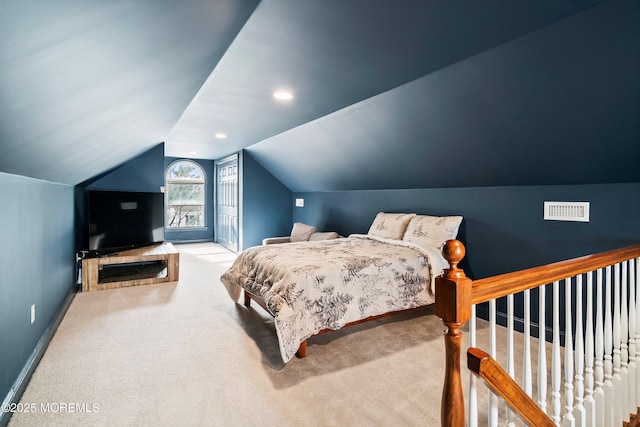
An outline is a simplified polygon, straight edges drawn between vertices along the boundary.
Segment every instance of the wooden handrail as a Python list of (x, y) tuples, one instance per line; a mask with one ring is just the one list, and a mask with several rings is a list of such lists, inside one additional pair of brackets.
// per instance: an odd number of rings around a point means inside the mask
[(467, 364), (470, 371), (480, 378), (484, 380), (487, 385), (496, 395), (500, 396), (511, 409), (517, 415), (526, 423), (531, 426), (550, 427), (554, 427), (555, 423), (552, 420), (520, 387), (501, 367), (488, 353), (476, 348), (469, 348), (467, 352)]
[(634, 258), (640, 257), (640, 245), (634, 245), (623, 248), (577, 258), (490, 277), (473, 281), (471, 300), (471, 304), (477, 304), (508, 295), (517, 293), (556, 281), (586, 273), (601, 268)]

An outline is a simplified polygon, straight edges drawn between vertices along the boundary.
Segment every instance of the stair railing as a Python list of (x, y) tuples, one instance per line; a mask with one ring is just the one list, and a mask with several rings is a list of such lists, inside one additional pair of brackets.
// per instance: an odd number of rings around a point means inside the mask
[[(467, 415), (465, 410), (460, 363), (463, 326), (469, 321), (470, 347), (476, 347), (476, 321), (475, 308), (477, 304), (488, 303), (490, 362), (491, 367), (496, 358), (497, 300), (506, 298), (506, 308), (507, 360), (507, 376), (514, 378), (515, 353), (514, 346), (514, 324), (518, 323), (525, 341), (517, 353), (522, 354), (522, 374), (517, 397), (509, 396), (505, 400), (516, 399), (516, 404), (522, 400), (521, 391), (536, 402), (542, 413), (547, 414), (554, 424), (566, 426), (618, 426), (634, 422), (640, 403), (640, 370), (637, 365), (637, 343), (640, 338), (640, 245), (605, 252), (474, 281), (469, 280), (458, 266), (465, 254), (465, 247), (457, 240), (446, 242), (443, 253), (451, 266), (436, 281), (436, 312), (446, 326), (444, 339), (446, 352), (445, 373), (441, 409), (442, 426), (476, 426), (478, 421), (478, 407), (475, 375), (470, 377)], [(498, 425), (500, 402), (491, 392), (487, 408), (488, 426)], [(517, 405), (504, 412), (507, 424), (511, 424), (514, 412), (526, 421), (527, 417)], [(523, 319), (514, 319), (514, 294), (523, 300)], [(538, 304), (537, 323), (531, 322), (532, 290), (542, 303)], [(538, 342), (538, 364), (532, 364), (531, 342)], [(547, 326), (546, 317), (551, 317), (551, 332)], [(537, 370), (537, 382), (533, 382), (533, 370)], [(536, 339), (531, 334), (531, 329), (538, 330)]]

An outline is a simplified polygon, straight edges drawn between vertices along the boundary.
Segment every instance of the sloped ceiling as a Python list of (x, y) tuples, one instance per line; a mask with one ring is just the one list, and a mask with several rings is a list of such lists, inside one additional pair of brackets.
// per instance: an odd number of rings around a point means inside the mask
[(627, 8), (607, 4), (571, 17), (454, 63), (401, 86), (270, 138), (248, 148), (256, 159), (273, 171), (295, 191), (318, 191), (368, 189), (421, 188), (633, 182), (640, 181), (640, 66), (639, 7)]
[(113, 168), (163, 141), (255, 8), (259, 0), (192, 0), (186, 1), (152, 0), (80, 1), (3, 0), (0, 4), (0, 171), (69, 184), (77, 184)]
[[(148, 0), (114, 2), (11, 2), (0, 11), (0, 170), (76, 185), (163, 141), (167, 156), (216, 159), (244, 148), (293, 191), (616, 182), (640, 182), (640, 27), (640, 2), (625, 0), (597, 1), (555, 0), (520, 2), (503, 1), (345, 0), (296, 0), (159, 2)], [(271, 99), (273, 89), (290, 88), (296, 97), (284, 104)], [(227, 139), (215, 139), (217, 132), (226, 133)]]

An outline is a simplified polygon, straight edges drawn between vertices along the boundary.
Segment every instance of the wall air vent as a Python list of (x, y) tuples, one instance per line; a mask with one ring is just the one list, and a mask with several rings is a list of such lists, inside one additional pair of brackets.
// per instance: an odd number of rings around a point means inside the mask
[(544, 220), (566, 221), (589, 222), (589, 218), (590, 202), (552, 202), (544, 201)]

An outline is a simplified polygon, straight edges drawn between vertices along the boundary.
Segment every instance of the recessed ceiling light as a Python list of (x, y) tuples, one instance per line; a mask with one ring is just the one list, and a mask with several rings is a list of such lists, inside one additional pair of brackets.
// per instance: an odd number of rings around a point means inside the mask
[(189, 154), (194, 155), (199, 154), (195, 151), (190, 151)]
[(278, 100), (289, 100), (293, 99), (293, 95), (290, 91), (282, 90), (278, 90), (273, 93), (273, 97)]
[(220, 139), (226, 139), (227, 137), (227, 135), (223, 133), (216, 133), (215, 136), (215, 138)]

